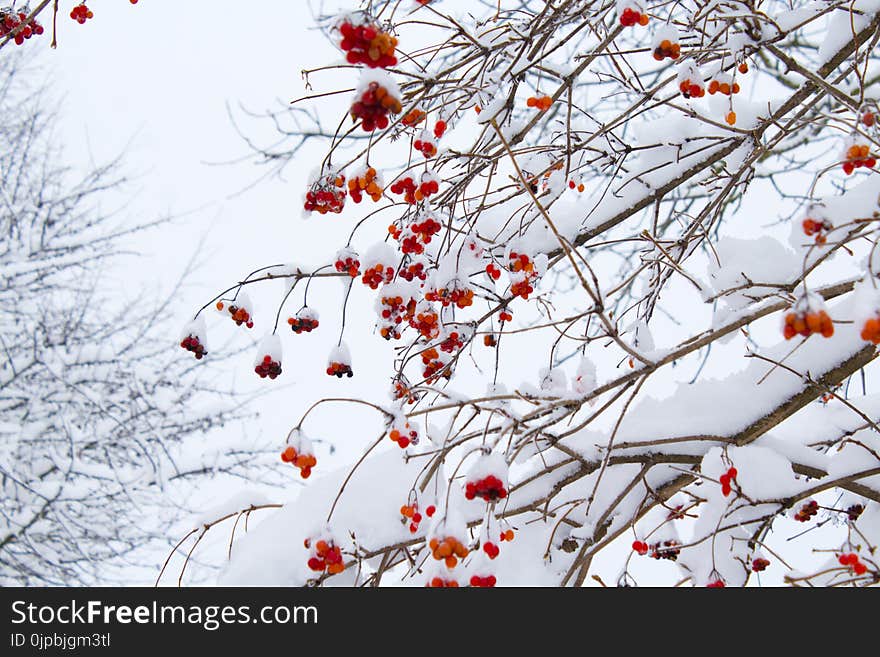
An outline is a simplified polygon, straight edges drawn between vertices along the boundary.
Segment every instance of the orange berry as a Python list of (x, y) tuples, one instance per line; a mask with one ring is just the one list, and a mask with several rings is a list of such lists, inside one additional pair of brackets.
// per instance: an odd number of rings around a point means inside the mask
[(224, 304), (222, 301), (218, 301), (216, 304), (216, 309), (222, 311), (224, 308)]
[(319, 556), (325, 556), (329, 550), (329, 546), (327, 542), (323, 540), (318, 540), (315, 546), (316, 551)]
[(736, 122), (737, 116), (736, 118), (736, 113), (732, 111), (728, 112), (728, 113), (725, 118), (726, 122), (730, 125), (734, 125)]
[(447, 568), (451, 569), (455, 568), (458, 563), (458, 559), (454, 556), (449, 556), (445, 558), (445, 563), (447, 567)]
[(327, 566), (327, 572), (332, 575), (334, 575), (342, 572), (345, 568), (344, 564), (340, 562), (336, 563), (332, 563)]

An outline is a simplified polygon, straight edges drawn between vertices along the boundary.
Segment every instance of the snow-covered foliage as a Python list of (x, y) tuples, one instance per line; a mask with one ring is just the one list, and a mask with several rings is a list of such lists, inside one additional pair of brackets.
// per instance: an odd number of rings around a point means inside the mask
[[(339, 68), (340, 95), (314, 65), (308, 79), (311, 108), (271, 114), (283, 137), (258, 155), (274, 167), (301, 161), (309, 137), (327, 135), (318, 168), (336, 176), (326, 197), (339, 216), (313, 217), (310, 227), (345, 224), (348, 240), (320, 254), (305, 247), (293, 257), (308, 264), (286, 276), (334, 291), (333, 276), (345, 284), (342, 306), (310, 296), (325, 325), (340, 332), (326, 370), (343, 388), (354, 374), (377, 383), (348, 403), (376, 414), (351, 429), (370, 444), (348, 469), (316, 475), (305, 492), (240, 538), (221, 581), (228, 584), (582, 585), (593, 582), (737, 586), (752, 582), (868, 585), (879, 581), (880, 443), (873, 363), (880, 337), (878, 258), (880, 179), (876, 173), (879, 3), (874, 0), (748, 3), (623, 1), (382, 3), (378, 13), (327, 19), (327, 36), (360, 72)], [(376, 205), (343, 204), (342, 175), (358, 178), (370, 166), (383, 170), (384, 198), (371, 178)], [(384, 370), (354, 369), (366, 352), (381, 354)], [(366, 317), (350, 310), (361, 295), (376, 300)], [(319, 426), (327, 404), (309, 407), (308, 423)], [(395, 400), (388, 404), (382, 379), (391, 377)], [(786, 542), (807, 525), (821, 529)]]

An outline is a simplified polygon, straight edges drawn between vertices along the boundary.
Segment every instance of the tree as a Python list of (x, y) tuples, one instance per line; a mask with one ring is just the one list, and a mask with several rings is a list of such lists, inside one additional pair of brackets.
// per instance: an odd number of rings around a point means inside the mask
[(3, 584), (60, 585), (147, 581), (176, 521), (193, 511), (189, 498), (196, 485), (205, 486), (214, 478), (231, 477), (261, 478), (259, 449), (208, 433), (244, 413), (244, 400), (210, 379), (208, 369), (196, 373), (191, 362), (178, 359), (167, 334), (174, 307), (170, 300), (154, 304), (144, 294), (120, 300), (111, 285), (121, 268), (134, 263), (123, 251), (132, 236), (161, 222), (132, 226), (118, 210), (106, 212), (109, 192), (122, 192), (127, 184), (119, 161), (111, 161), (80, 178), (69, 168), (53, 128), (54, 114), (47, 107), (49, 92), (32, 84), (41, 73), (18, 56), (5, 54), (0, 61), (0, 224), (3, 238), (0, 244), (0, 405), (0, 580)]
[[(878, 5), (871, 0), (815, 3), (611, 0), (415, 1), (377, 2), (319, 23), (347, 62), (322, 62), (303, 72), (310, 95), (271, 115), (282, 141), (257, 151), (268, 166), (300, 165), (308, 144), (328, 143), (303, 199), (311, 230), (351, 224), (349, 241), (322, 258), (306, 247), (297, 257), (312, 263), (266, 267), (231, 285), (210, 302), (240, 326), (275, 323), (257, 350), (255, 374), (273, 380), (291, 370), (282, 357), (281, 316), (292, 330), (285, 349), (298, 349), (303, 333), (340, 328), (325, 373), (339, 378), (391, 376), (392, 401), (366, 396), (317, 399), (291, 431), (281, 455), (306, 478), (319, 471), (309, 436), (326, 434), (332, 406), (373, 413), (372, 426), (357, 414), (357, 430), (377, 437), (349, 470), (319, 475), (294, 502), (269, 514), (237, 542), (222, 582), (238, 583), (378, 585), (392, 580), (421, 585), (586, 584), (608, 558), (617, 584), (682, 582), (718, 588), (771, 577), (796, 585), (870, 585), (880, 580), (880, 445), (871, 375), (880, 337), (876, 222), (880, 215), (876, 155)], [(199, 524), (179, 544), (189, 556), (217, 523), (249, 516), (261, 506), (251, 501)], [(256, 317), (247, 291), (279, 279), (289, 282), (273, 317)], [(376, 294), (375, 332), (390, 343), (384, 348), (361, 338), (375, 322), (348, 311), (363, 293), (361, 282)], [(206, 340), (203, 307), (184, 331), (183, 347), (199, 357)], [(389, 365), (383, 374), (357, 368), (357, 355), (381, 350)], [(329, 322), (333, 279), (346, 283), (338, 315)], [(288, 308), (303, 290), (299, 311)]]

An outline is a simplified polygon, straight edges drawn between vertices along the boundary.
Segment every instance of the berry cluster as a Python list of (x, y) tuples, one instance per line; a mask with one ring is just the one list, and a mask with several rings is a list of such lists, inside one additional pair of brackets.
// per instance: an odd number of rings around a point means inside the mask
[(397, 443), (400, 448), (404, 449), (411, 444), (416, 445), (419, 441), (418, 432), (408, 422), (404, 421), (403, 426), (394, 426), (389, 433), (389, 437), (393, 442)]
[(349, 179), (348, 184), (349, 195), (355, 203), (361, 203), (364, 192), (376, 203), (382, 198), (383, 190), (380, 179), (375, 168), (367, 167), (364, 172)]
[(720, 578), (707, 583), (706, 588), (725, 588), (725, 582)]
[(818, 513), (819, 507), (818, 503), (814, 500), (811, 500), (800, 507), (794, 516), (794, 520), (800, 522), (807, 522), (813, 518)]
[(711, 95), (718, 93), (729, 96), (740, 92), (740, 86), (738, 83), (725, 80), (714, 79), (710, 81), (708, 88), (708, 93)]
[(439, 347), (441, 351), (448, 353), (453, 353), (464, 347), (464, 340), (462, 334), (457, 331), (452, 331), (440, 342)]
[(753, 572), (763, 572), (770, 565), (770, 561), (765, 558), (757, 558), (752, 561), (751, 568)]
[(569, 188), (573, 190), (576, 189), (580, 194), (585, 190), (585, 186), (582, 182), (576, 183), (573, 179), (568, 181)]
[(416, 305), (416, 301), (410, 297), (404, 303), (404, 297), (399, 294), (390, 293), (380, 298), (380, 315), (383, 321), (383, 325), (380, 330), (382, 337), (386, 339), (400, 339), (400, 325), (411, 319), (415, 311)]
[(506, 541), (511, 542), (514, 540), (515, 534), (513, 529), (508, 528), (508, 529), (500, 533), (500, 538), (498, 539), (502, 542)]
[(389, 121), (388, 114), (398, 114), (403, 110), (400, 100), (387, 88), (374, 80), (368, 84), (366, 89), (360, 94), (352, 105), (350, 111), (352, 118), (355, 122), (360, 121), (362, 129), (367, 132), (371, 132), (378, 128), (382, 130), (388, 127)]
[(680, 44), (672, 42), (668, 39), (663, 39), (655, 48), (653, 52), (654, 60), (661, 61), (666, 58), (677, 60), (680, 56)]
[(858, 519), (864, 510), (865, 507), (861, 504), (855, 504), (848, 507), (845, 511), (847, 515), (849, 521), (854, 522)]
[(362, 63), (371, 68), (386, 68), (397, 64), (395, 49), (398, 43), (397, 39), (391, 35), (382, 31), (376, 24), (355, 24), (347, 20), (339, 24), (339, 31), (342, 38), (340, 48), (347, 53), (346, 60), (352, 64)]
[(482, 549), (490, 559), (495, 559), (500, 553), (500, 548), (494, 543), (488, 541), (483, 544)]
[(184, 338), (180, 343), (180, 346), (186, 350), (194, 353), (196, 359), (200, 359), (207, 354), (205, 347), (201, 342), (198, 336), (190, 334)]
[(391, 394), (391, 399), (398, 400), (404, 399), (406, 403), (413, 404), (417, 402), (420, 398), (419, 394), (412, 391), (408, 380), (403, 375), (399, 375), (392, 381)]
[(493, 348), (497, 346), (497, 337), (493, 334), (490, 333), (483, 336), (483, 342), (484, 346), (488, 347)]
[(388, 266), (381, 263), (377, 263), (372, 267), (365, 270), (362, 277), (362, 282), (375, 291), (382, 283), (389, 283), (393, 280), (395, 271), (394, 267)]
[(84, 24), (89, 19), (93, 18), (93, 12), (88, 8), (84, 2), (73, 7), (70, 13), (70, 18), (74, 20), (80, 24)]
[(649, 550), (649, 545), (643, 541), (637, 540), (632, 543), (632, 550), (638, 554), (642, 556), (646, 555)]
[(501, 275), (501, 271), (499, 267), (493, 263), (490, 262), (486, 267), (485, 271), (489, 277), (493, 280), (497, 281)]
[(494, 475), (490, 474), (478, 480), (466, 483), (465, 494), (466, 499), (471, 500), (479, 497), (488, 502), (493, 502), (499, 499), (504, 499), (507, 495), (507, 491), (502, 480)]
[[(415, 316), (410, 321), (410, 325), (420, 333), (422, 337), (430, 340), (439, 336), (439, 317), (432, 306), (429, 303), (421, 302), (417, 306)], [(426, 350), (423, 354), (423, 361), (425, 358)]]
[(222, 311), (225, 307), (233, 320), (237, 326), (241, 326), (243, 324), (248, 328), (253, 328), (254, 324), (250, 312), (247, 308), (245, 302), (238, 306), (234, 304), (227, 306), (222, 302), (217, 302), (216, 307), (218, 311)]
[(839, 563), (844, 566), (847, 566), (856, 576), (864, 575), (868, 569), (866, 565), (860, 561), (858, 554), (851, 552), (841, 554), (838, 558)]
[[(345, 568), (340, 548), (328, 540), (317, 540), (314, 546), (313, 552), (307, 563), (308, 567), (313, 571), (318, 572), (326, 572), (331, 575), (341, 573)], [(310, 542), (307, 538), (304, 545), (310, 548)]]
[(702, 81), (693, 81), (690, 79), (685, 79), (680, 81), (679, 88), (682, 94), (686, 98), (702, 98), (705, 94), (705, 90), (701, 82)]
[(417, 220), (402, 229), (392, 223), (388, 229), (393, 238), (399, 242), (401, 251), (405, 254), (413, 254), (418, 255), (424, 253), (424, 245), (430, 243), (433, 236), (441, 230), (442, 226), (437, 220), (430, 216), (424, 216), (421, 220)]
[(488, 588), (495, 587), (497, 580), (495, 576), (491, 574), (487, 576), (481, 576), (474, 574), (470, 579), (470, 587), (484, 587)]
[(427, 383), (433, 383), (441, 376), (448, 379), (451, 378), (451, 368), (440, 356), (436, 348), (431, 347), (421, 352), (421, 356), (424, 366), (423, 375)]
[(305, 211), (310, 212), (316, 211), (320, 214), (335, 213), (341, 213), (344, 207), (346, 195), (345, 188), (345, 177), (340, 173), (328, 173), (318, 178), (307, 191), (304, 206)]
[(337, 252), (334, 265), (337, 272), (342, 273), (347, 273), (350, 277), (355, 278), (360, 275), (360, 263), (358, 254), (353, 250), (349, 248), (345, 248)]
[(553, 105), (553, 98), (550, 96), (543, 95), (541, 96), (532, 96), (527, 99), (527, 106), (531, 108), (536, 108), (541, 111), (546, 111)]
[(458, 279), (454, 279), (448, 283), (449, 287), (442, 287), (436, 290), (428, 291), (425, 295), (426, 300), (439, 302), (445, 307), (454, 305), (460, 309), (463, 309), (472, 305), (474, 296), (473, 290), (465, 286)]
[(732, 492), (732, 483), (736, 481), (737, 471), (735, 467), (730, 467), (725, 474), (720, 475), (720, 480), (723, 496), (726, 497)]
[(317, 312), (308, 307), (304, 307), (298, 311), (294, 317), (289, 317), (287, 321), (293, 332), (297, 334), (308, 333), (315, 329), (319, 326), (319, 321)]
[(666, 540), (650, 546), (650, 557), (658, 560), (663, 559), (672, 561), (676, 561), (681, 551), (680, 545), (681, 544), (674, 540)]
[(255, 371), (262, 379), (267, 377), (273, 380), (282, 373), (282, 370), (280, 361), (273, 360), (272, 355), (264, 355), (261, 361), (254, 368)]
[(425, 263), (419, 260), (413, 260), (400, 268), (398, 272), (399, 276), (403, 279), (410, 282), (417, 278), (422, 281), (427, 280), (427, 272), (425, 269)]
[(538, 276), (538, 272), (534, 261), (526, 254), (511, 251), (509, 255), (509, 262), (508, 269), (514, 276), (511, 285), (511, 293), (524, 299), (528, 299), (528, 297), (534, 290), (532, 283)]
[(824, 245), (827, 240), (827, 232), (833, 229), (833, 225), (827, 220), (820, 220), (807, 217), (803, 220), (802, 224), (803, 232), (808, 236), (815, 236), (815, 243), (818, 245)]
[(281, 452), (281, 460), (286, 463), (290, 463), (300, 470), (300, 476), (304, 479), (309, 478), (312, 468), (316, 466), (317, 460), (313, 454), (299, 452), (292, 446), (288, 446)]
[(852, 144), (845, 152), (845, 160), (842, 165), (843, 171), (849, 176), (856, 168), (865, 167), (871, 169), (876, 165), (876, 159), (870, 154), (870, 146), (863, 144)]
[(437, 154), (437, 143), (428, 131), (424, 129), (419, 138), (414, 141), (413, 147), (423, 155), (427, 160)]
[(870, 342), (874, 344), (880, 344), (880, 314), (866, 320), (863, 326), (860, 334), (862, 339)]
[(432, 552), (433, 557), (437, 560), (444, 560), (447, 567), (451, 569), (457, 565), (459, 559), (464, 559), (469, 553), (469, 549), (455, 537), (449, 536), (441, 540), (437, 538), (430, 539), (429, 546)]
[[(403, 518), (402, 519), (403, 524), (409, 523), (409, 529), (410, 533), (416, 533), (423, 518), (419, 511), (417, 501), (401, 507), (400, 512)], [(434, 506), (431, 505), (426, 508), (425, 512), (428, 517), (432, 516), (436, 510)]]
[(341, 378), (344, 376), (351, 377), (353, 376), (353, 371), (350, 365), (342, 362), (331, 361), (328, 365), (326, 372), (329, 375)]
[(783, 334), (786, 341), (797, 335), (808, 337), (813, 334), (820, 334), (825, 338), (831, 337), (834, 333), (834, 327), (831, 319), (828, 315), (826, 311), (823, 309), (816, 312), (807, 311), (795, 312), (785, 314)]
[(28, 9), (24, 6), (21, 11), (17, 12), (11, 8), (0, 9), (0, 38), (12, 35), (13, 42), (17, 45), (22, 45), (25, 41), (35, 35), (41, 35), (45, 32), (43, 26), (34, 19), (28, 21)]
[(619, 19), (620, 25), (624, 27), (632, 27), (636, 25), (646, 26), (649, 21), (649, 17), (647, 14), (643, 13), (636, 7), (626, 7), (620, 12)]
[(458, 582), (453, 579), (445, 579), (438, 576), (434, 576), (426, 586), (432, 588), (458, 588), (459, 586)]
[(432, 195), (438, 193), (439, 189), (439, 180), (435, 174), (429, 170), (422, 173), (420, 184), (413, 194), (413, 196), (416, 202), (421, 201), (428, 198)]
[(413, 204), (416, 202), (415, 198), (415, 194), (417, 187), (412, 176), (406, 176), (399, 179), (392, 184), (390, 188), (392, 193), (400, 195), (403, 194), (407, 203)]
[(426, 113), (417, 107), (407, 112), (401, 120), (402, 125), (409, 127), (413, 127), (425, 119)]
[(390, 188), (392, 193), (400, 195), (404, 195), (404, 200), (411, 205), (428, 198), (439, 191), (439, 181), (431, 171), (427, 171), (422, 174), (420, 183), (417, 186), (414, 179), (411, 175), (400, 178)]
[(328, 357), (328, 365), (326, 371), (328, 375), (340, 378), (344, 376), (353, 377), (352, 362), (350, 353), (345, 343), (340, 342), (337, 346), (332, 349)]

